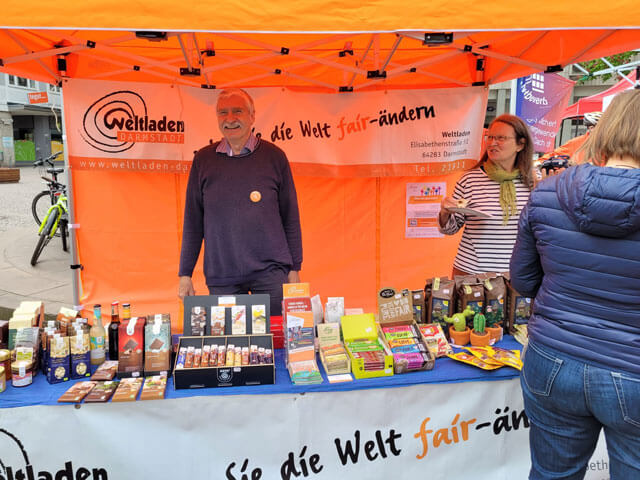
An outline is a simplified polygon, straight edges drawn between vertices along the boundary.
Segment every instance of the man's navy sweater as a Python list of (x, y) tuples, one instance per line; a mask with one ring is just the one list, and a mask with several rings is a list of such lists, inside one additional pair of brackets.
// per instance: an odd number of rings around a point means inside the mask
[[(254, 279), (266, 271), (280, 267), (286, 270), (300, 271), (302, 260), (302, 242), (296, 191), (288, 161), (283, 151), (271, 143), (261, 140), (254, 151), (245, 156), (232, 157), (216, 152), (217, 143), (199, 150), (194, 157), (187, 186), (181, 255), (179, 271), (179, 276), (191, 276), (193, 272), (204, 238), (204, 269), (207, 285), (215, 286), (240, 284)], [(261, 200), (254, 202), (250, 197), (253, 192), (259, 192)]]

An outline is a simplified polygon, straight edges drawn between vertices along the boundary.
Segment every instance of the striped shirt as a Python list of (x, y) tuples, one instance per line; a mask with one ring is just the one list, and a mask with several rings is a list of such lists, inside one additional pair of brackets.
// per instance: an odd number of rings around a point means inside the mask
[(234, 155), (232, 148), (227, 139), (223, 137), (216, 148), (216, 152), (225, 154), (230, 157), (237, 156), (245, 156), (251, 153), (256, 149), (259, 142), (259, 138), (252, 133), (248, 139), (242, 151), (238, 155)]
[(456, 200), (463, 199), (468, 200), (467, 207), (477, 209), (490, 214), (494, 218), (484, 218), (456, 213), (450, 216), (445, 226), (439, 229), (443, 234), (452, 235), (465, 226), (454, 263), (454, 267), (467, 273), (498, 272), (509, 271), (509, 263), (517, 235), (519, 215), (529, 198), (530, 190), (522, 182), (520, 178), (514, 180), (517, 198), (517, 214), (510, 217), (507, 224), (503, 226), (503, 213), (499, 202), (500, 194), (500, 184), (490, 179), (482, 169), (478, 167), (465, 173), (456, 184), (452, 197)]

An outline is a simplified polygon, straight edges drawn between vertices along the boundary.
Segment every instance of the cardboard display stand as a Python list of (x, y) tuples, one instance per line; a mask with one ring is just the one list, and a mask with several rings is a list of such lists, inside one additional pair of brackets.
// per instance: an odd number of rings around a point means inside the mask
[[(275, 384), (275, 366), (272, 352), (272, 364), (259, 364), (236, 366), (201, 367), (176, 369), (174, 364), (174, 389), (181, 389), (256, 385)], [(227, 346), (231, 344), (235, 346), (246, 347), (253, 345), (273, 350), (273, 337), (270, 333), (263, 335), (239, 335), (180, 337), (178, 351), (183, 347), (190, 347), (201, 348), (206, 345)]]
[[(235, 305), (242, 305), (246, 307), (246, 329), (245, 334), (249, 335), (253, 334), (251, 318), (251, 310), (254, 305), (265, 305), (266, 329), (266, 334), (270, 333), (270, 296), (267, 294), (237, 294), (235, 295), (214, 295), (188, 296), (184, 298), (183, 332), (185, 336), (189, 336), (193, 335), (191, 324), (191, 314), (193, 307), (201, 306), (205, 308), (205, 313), (206, 323), (204, 335), (211, 335), (211, 306), (229, 305), (232, 300)], [(232, 331), (232, 319), (231, 308), (226, 308), (225, 317), (225, 334), (230, 335)]]

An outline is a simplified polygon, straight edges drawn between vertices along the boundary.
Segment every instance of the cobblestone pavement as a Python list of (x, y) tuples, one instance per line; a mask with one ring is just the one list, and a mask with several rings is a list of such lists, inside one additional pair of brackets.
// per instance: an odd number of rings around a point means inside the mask
[[(45, 171), (39, 168), (25, 167), (20, 167), (20, 182), (16, 183), (0, 183), (0, 232), (6, 232), (16, 228), (36, 227), (31, 211), (31, 203), (36, 194), (46, 189), (46, 183), (39, 177), (42, 175), (48, 175)], [(67, 180), (66, 172), (59, 176), (59, 181), (66, 184)]]

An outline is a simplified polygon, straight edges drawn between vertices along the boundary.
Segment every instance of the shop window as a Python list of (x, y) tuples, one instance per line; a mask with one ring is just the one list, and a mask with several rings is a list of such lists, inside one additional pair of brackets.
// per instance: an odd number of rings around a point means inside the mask
[(9, 75), (9, 85), (19, 86), (25, 88), (36, 89), (37, 86), (35, 80), (25, 78), (13, 75)]
[(51, 92), (60, 93), (61, 89), (61, 87), (57, 85), (48, 84), (48, 90)]

